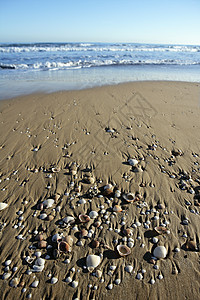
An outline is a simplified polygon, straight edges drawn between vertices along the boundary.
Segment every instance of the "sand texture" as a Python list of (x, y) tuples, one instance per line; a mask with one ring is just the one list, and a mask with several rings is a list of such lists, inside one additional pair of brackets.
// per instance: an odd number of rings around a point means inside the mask
[[(200, 285), (200, 134), (200, 84), (175, 82), (138, 82), (78, 91), (61, 92), (50, 94), (34, 94), (0, 102), (0, 277), (0, 299), (77, 299), (108, 299), (200, 299)], [(90, 269), (89, 258), (94, 259), (96, 264)], [(119, 253), (119, 245), (127, 245), (121, 248), (123, 253)]]

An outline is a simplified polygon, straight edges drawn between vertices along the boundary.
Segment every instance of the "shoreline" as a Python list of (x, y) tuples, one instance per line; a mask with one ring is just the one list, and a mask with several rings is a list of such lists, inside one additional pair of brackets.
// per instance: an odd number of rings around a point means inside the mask
[[(69, 300), (148, 299), (152, 300), (160, 298), (176, 300), (198, 298), (200, 286), (199, 245), (200, 231), (199, 225), (200, 217), (200, 83), (165, 81), (138, 81), (79, 90), (61, 91), (48, 94), (44, 93), (35, 93), (0, 101), (1, 126), (0, 131), (0, 202), (6, 203), (5, 207), (0, 206), (0, 298), (17, 299), (63, 299), (66, 294)], [(88, 269), (87, 260), (88, 255), (96, 255), (98, 263), (92, 272)], [(130, 252), (127, 256), (120, 255), (117, 249), (118, 245), (126, 245)], [(154, 250), (162, 245), (163, 258), (159, 257)], [(88, 222), (81, 221), (80, 214), (89, 216)], [(162, 233), (156, 232), (156, 227), (164, 228)]]

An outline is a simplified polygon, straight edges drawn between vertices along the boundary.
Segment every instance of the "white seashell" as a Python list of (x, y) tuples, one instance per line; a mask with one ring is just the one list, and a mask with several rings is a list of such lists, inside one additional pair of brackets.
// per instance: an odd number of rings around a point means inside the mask
[(80, 204), (85, 204), (86, 202), (86, 200), (82, 198), (83, 199), (81, 199), (77, 202)]
[(155, 284), (155, 280), (152, 278), (150, 281), (151, 284)]
[(45, 260), (44, 259), (39, 257), (39, 259), (38, 257), (35, 261), (35, 265), (40, 266), (44, 266), (45, 262)]
[(96, 255), (88, 255), (86, 259), (86, 265), (89, 271), (90, 272), (91, 272), (100, 264), (101, 260), (100, 256)]
[(16, 288), (19, 283), (19, 278), (15, 277), (12, 279), (11, 278), (10, 285), (11, 287), (15, 287)]
[(108, 189), (112, 189), (114, 187), (110, 184), (108, 184), (104, 186), (104, 190)]
[(52, 199), (47, 199), (43, 201), (43, 204), (45, 208), (51, 208), (53, 206), (54, 202), (54, 200)]
[(154, 244), (158, 243), (158, 238), (154, 237), (153, 237), (152, 241)]
[(65, 282), (70, 283), (72, 282), (72, 278), (71, 277), (67, 277), (65, 280)]
[(163, 275), (161, 274), (159, 274), (158, 277), (159, 280), (162, 280), (163, 279)]
[(0, 210), (2, 210), (6, 208), (7, 206), (8, 208), (8, 204), (6, 203), (0, 202)]
[(35, 272), (42, 272), (44, 268), (44, 265), (40, 266), (36, 265), (33, 265), (33, 267), (32, 271)]
[(37, 251), (33, 254), (38, 258), (43, 254), (39, 251)]
[(167, 254), (167, 251), (165, 247), (163, 246), (158, 246), (154, 249), (153, 254), (156, 258), (165, 258)]
[(118, 285), (122, 282), (121, 281), (120, 279), (116, 279), (114, 283), (117, 285)]
[(61, 239), (61, 236), (57, 233), (52, 236), (52, 241), (55, 242), (56, 242)]
[(63, 219), (64, 223), (69, 224), (73, 224), (75, 220), (74, 217), (70, 216), (67, 216)]
[(5, 266), (9, 266), (11, 264), (11, 260), (7, 260), (5, 263)]
[(138, 164), (138, 160), (130, 158), (128, 161), (129, 165), (134, 166), (136, 166)]
[(58, 278), (54, 277), (52, 277), (51, 280), (51, 284), (56, 284), (58, 282)]
[(39, 282), (40, 281), (36, 280), (31, 284), (31, 287), (36, 288), (38, 286)]
[(128, 245), (129, 248), (133, 248), (134, 246), (134, 242), (130, 241), (129, 241), (127, 245)]
[(76, 280), (72, 281), (71, 285), (73, 288), (77, 288), (78, 284), (78, 281), (74, 281)]
[(131, 273), (133, 270), (133, 266), (129, 265), (128, 264), (125, 268), (125, 271), (129, 273)]
[(142, 273), (138, 273), (136, 276), (136, 277), (138, 280), (142, 280), (143, 278), (143, 277)]
[(115, 265), (111, 265), (110, 268), (110, 270), (114, 271), (116, 268), (116, 266)]
[(90, 211), (89, 216), (91, 219), (95, 219), (98, 215), (99, 214), (95, 211)]
[(134, 202), (136, 197), (135, 196), (133, 193), (126, 193), (128, 194), (124, 194), (123, 197), (127, 202)]
[(98, 270), (97, 270), (95, 274), (97, 278), (101, 278), (102, 274), (102, 271)]
[(121, 191), (120, 190), (116, 190), (115, 193), (115, 197), (117, 198), (121, 197)]
[(109, 290), (113, 289), (113, 284), (109, 284), (108, 287)]
[(45, 213), (41, 213), (43, 214), (40, 214), (39, 218), (42, 220), (46, 219), (47, 218), (47, 214)]
[(16, 265), (15, 267), (13, 267), (12, 271), (15, 272), (19, 269), (18, 268)]
[(7, 280), (11, 275), (11, 273), (4, 273), (2, 277), (3, 280)]

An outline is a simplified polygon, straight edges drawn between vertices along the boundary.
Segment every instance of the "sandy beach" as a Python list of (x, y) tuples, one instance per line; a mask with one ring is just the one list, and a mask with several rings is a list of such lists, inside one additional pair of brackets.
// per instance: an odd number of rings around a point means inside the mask
[(149, 81), (122, 84), (75, 91), (63, 91), (50, 94), (34, 94), (0, 102), (0, 295), (0, 299), (52, 299), (82, 300), (97, 299), (102, 300), (121, 299), (199, 299), (200, 283), (200, 214), (200, 83)]

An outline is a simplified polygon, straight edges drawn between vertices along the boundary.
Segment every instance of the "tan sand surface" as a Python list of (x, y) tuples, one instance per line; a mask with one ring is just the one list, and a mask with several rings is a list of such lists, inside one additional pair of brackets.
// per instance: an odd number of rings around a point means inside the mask
[[(0, 203), (0, 264), (0, 299), (96, 299), (200, 299), (200, 168), (200, 84), (180, 82), (136, 82), (77, 91), (71, 91), (48, 94), (34, 94), (0, 102)], [(100, 256), (100, 264), (89, 273), (85, 259), (90, 254)], [(84, 223), (79, 220), (79, 214), (89, 215), (91, 211), (97, 211), (97, 217)], [(155, 258), (154, 249), (159, 246), (165, 246), (166, 255), (163, 259)], [(126, 256), (120, 256), (117, 250), (118, 245), (129, 246), (130, 254)], [(158, 234), (154, 228), (160, 226), (166, 230), (163, 234)], [(132, 193), (133, 202), (126, 202), (126, 193)], [(40, 249), (40, 244), (36, 239), (43, 239), (44, 248)], [(67, 215), (73, 217), (74, 223), (68, 223)], [(47, 199), (52, 199), (50, 207), (45, 206)], [(129, 159), (135, 159), (137, 164), (132, 166)], [(115, 205), (119, 205), (121, 212), (115, 212)], [(8, 203), (5, 209), (1, 203)], [(54, 277), (59, 280), (53, 284)], [(110, 183), (109, 189), (103, 188)], [(45, 260), (36, 260), (40, 256)]]

